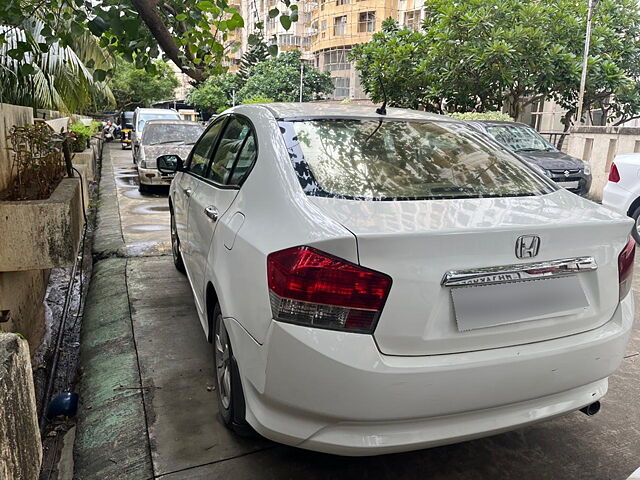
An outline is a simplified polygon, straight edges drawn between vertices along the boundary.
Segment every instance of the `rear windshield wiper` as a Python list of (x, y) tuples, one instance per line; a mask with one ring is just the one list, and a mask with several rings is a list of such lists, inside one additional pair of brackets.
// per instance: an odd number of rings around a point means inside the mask
[(523, 152), (540, 151), (547, 151), (546, 149), (534, 148), (519, 148), (521, 149), (516, 149), (515, 152)]
[(159, 145), (173, 143), (184, 143), (184, 141), (182, 140), (168, 140), (166, 141), (158, 142), (150, 144), (151, 145)]

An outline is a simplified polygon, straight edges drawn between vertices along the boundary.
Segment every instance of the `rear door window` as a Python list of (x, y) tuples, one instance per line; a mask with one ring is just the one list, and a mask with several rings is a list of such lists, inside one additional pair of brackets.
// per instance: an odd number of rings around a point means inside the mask
[(238, 156), (237, 161), (228, 184), (235, 185), (240, 185), (249, 173), (255, 161), (257, 153), (257, 147), (254, 133), (250, 132), (246, 138), (243, 146)]
[(229, 182), (236, 159), (244, 144), (244, 140), (251, 131), (251, 128), (247, 120), (235, 117), (230, 120), (218, 145), (211, 166), (207, 175), (207, 178), (215, 183), (223, 185)]
[(324, 119), (286, 122), (280, 123), (293, 165), (302, 187), (307, 194), (363, 200), (402, 200), (523, 196), (547, 194), (557, 189), (552, 183), (535, 173), (520, 160), (466, 125), (458, 122), (426, 121)]
[(213, 152), (219, 135), (227, 119), (228, 118), (221, 118), (211, 125), (207, 131), (203, 135), (194, 147), (191, 156), (190, 164), (188, 165), (187, 170), (191, 173), (200, 176), (204, 176), (207, 170), (207, 167)]

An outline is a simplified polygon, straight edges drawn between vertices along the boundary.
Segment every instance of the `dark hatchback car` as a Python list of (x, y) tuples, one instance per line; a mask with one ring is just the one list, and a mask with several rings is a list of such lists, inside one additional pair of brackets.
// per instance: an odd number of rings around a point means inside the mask
[(584, 196), (588, 193), (591, 183), (591, 178), (590, 166), (581, 160), (563, 153), (547, 142), (537, 131), (525, 124), (513, 122), (497, 121), (468, 121), (467, 123), (478, 130), (490, 136), (507, 149), (515, 153), (541, 173), (547, 176), (563, 187), (576, 194)]

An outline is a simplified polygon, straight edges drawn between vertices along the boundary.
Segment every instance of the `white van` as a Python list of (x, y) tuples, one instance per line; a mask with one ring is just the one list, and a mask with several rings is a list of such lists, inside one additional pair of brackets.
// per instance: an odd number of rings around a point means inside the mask
[(133, 128), (132, 141), (133, 145), (132, 150), (133, 158), (133, 162), (137, 164), (137, 162), (139, 151), (139, 145), (142, 135), (145, 123), (150, 120), (155, 119), (162, 119), (181, 120), (180, 114), (175, 109), (147, 108), (138, 107), (134, 112), (133, 121)]

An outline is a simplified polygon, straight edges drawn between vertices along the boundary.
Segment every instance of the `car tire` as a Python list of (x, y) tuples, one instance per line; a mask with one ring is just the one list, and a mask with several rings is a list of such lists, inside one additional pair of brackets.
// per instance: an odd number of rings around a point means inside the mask
[(180, 243), (175, 222), (175, 218), (172, 209), (170, 215), (170, 221), (171, 225), (170, 229), (171, 235), (171, 247), (174, 264), (175, 268), (181, 273), (185, 274), (185, 268), (179, 247)]
[(122, 150), (126, 150), (126, 146), (123, 144), (122, 143), (121, 148)]
[(636, 223), (634, 227), (632, 228), (631, 233), (632, 236), (636, 242), (636, 243), (640, 244), (640, 233), (638, 230), (639, 226), (638, 224), (639, 220), (638, 219), (640, 216), (640, 207), (637, 207), (634, 211), (632, 215), (631, 215), (634, 220)]
[(219, 413), (224, 425), (235, 433), (241, 436), (251, 436), (254, 432), (245, 419), (245, 401), (237, 363), (232, 350), (231, 343), (222, 316), (220, 306), (216, 303), (213, 312), (213, 333), (212, 337), (214, 364), (214, 379)]
[(142, 193), (148, 193), (149, 191), (149, 187), (146, 185), (142, 183), (139, 183), (139, 192)]

